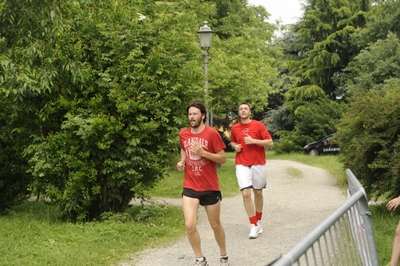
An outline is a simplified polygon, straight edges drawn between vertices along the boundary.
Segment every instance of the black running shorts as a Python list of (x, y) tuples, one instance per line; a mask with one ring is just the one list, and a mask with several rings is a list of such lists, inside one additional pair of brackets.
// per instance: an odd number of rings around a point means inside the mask
[(218, 201), (222, 200), (222, 195), (220, 191), (210, 191), (198, 192), (191, 189), (185, 188), (184, 187), (182, 194), (183, 197), (183, 195), (188, 197), (195, 198), (199, 199), (200, 203), (201, 206), (212, 205), (216, 204)]

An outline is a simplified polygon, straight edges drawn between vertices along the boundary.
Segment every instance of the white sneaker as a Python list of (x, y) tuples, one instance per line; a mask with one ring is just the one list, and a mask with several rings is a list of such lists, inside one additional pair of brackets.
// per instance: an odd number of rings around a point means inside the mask
[(263, 230), (260, 227), (253, 224), (251, 224), (250, 232), (249, 237), (250, 239), (254, 239), (258, 237), (258, 236), (261, 232), (260, 233), (260, 229)]
[(206, 259), (204, 257), (204, 261), (197, 261), (196, 259), (194, 266), (209, 266), (209, 265)]
[(261, 224), (261, 220), (259, 220), (258, 223), (259, 230), (259, 234), (263, 233), (262, 225)]
[(226, 258), (220, 258), (220, 265), (223, 266), (229, 266), (228, 258), (224, 259)]

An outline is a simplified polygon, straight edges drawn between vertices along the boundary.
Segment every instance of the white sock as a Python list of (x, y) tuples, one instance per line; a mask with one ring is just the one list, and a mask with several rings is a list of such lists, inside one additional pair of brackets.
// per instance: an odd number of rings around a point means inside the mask
[(202, 262), (205, 261), (205, 257), (203, 256), (199, 258), (196, 258), (196, 261)]

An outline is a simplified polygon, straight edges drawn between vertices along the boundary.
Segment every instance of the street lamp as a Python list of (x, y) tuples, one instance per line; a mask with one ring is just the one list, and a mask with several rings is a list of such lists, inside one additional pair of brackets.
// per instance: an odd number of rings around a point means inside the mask
[(207, 115), (207, 119), (206, 124), (209, 125), (213, 126), (213, 124), (211, 120), (210, 122), (210, 117), (211, 109), (208, 105), (208, 55), (209, 57), (208, 51), (211, 46), (212, 36), (213, 32), (209, 26), (207, 21), (204, 21), (202, 26), (197, 33), (198, 33), (199, 37), (200, 46), (203, 50), (204, 51), (203, 55), (204, 63), (204, 88), (205, 100), (205, 104), (208, 109)]

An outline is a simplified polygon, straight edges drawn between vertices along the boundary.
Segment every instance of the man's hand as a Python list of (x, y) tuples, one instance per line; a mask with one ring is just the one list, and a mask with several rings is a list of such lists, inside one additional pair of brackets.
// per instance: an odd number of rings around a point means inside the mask
[(398, 198), (395, 198), (389, 201), (386, 206), (389, 211), (394, 211), (400, 204), (400, 197), (396, 197)]
[(234, 149), (237, 153), (241, 151), (242, 147), (242, 145), (240, 144), (236, 144), (234, 148)]
[(247, 134), (244, 138), (245, 145), (246, 144), (255, 144), (255, 139), (254, 139), (250, 136)]
[(185, 168), (185, 161), (179, 161), (177, 164), (177, 168), (179, 171), (183, 171)]
[(203, 148), (202, 148), (201, 144), (194, 142), (192, 144), (191, 142), (190, 148), (191, 152), (192, 152), (200, 156), (202, 156), (204, 152)]

